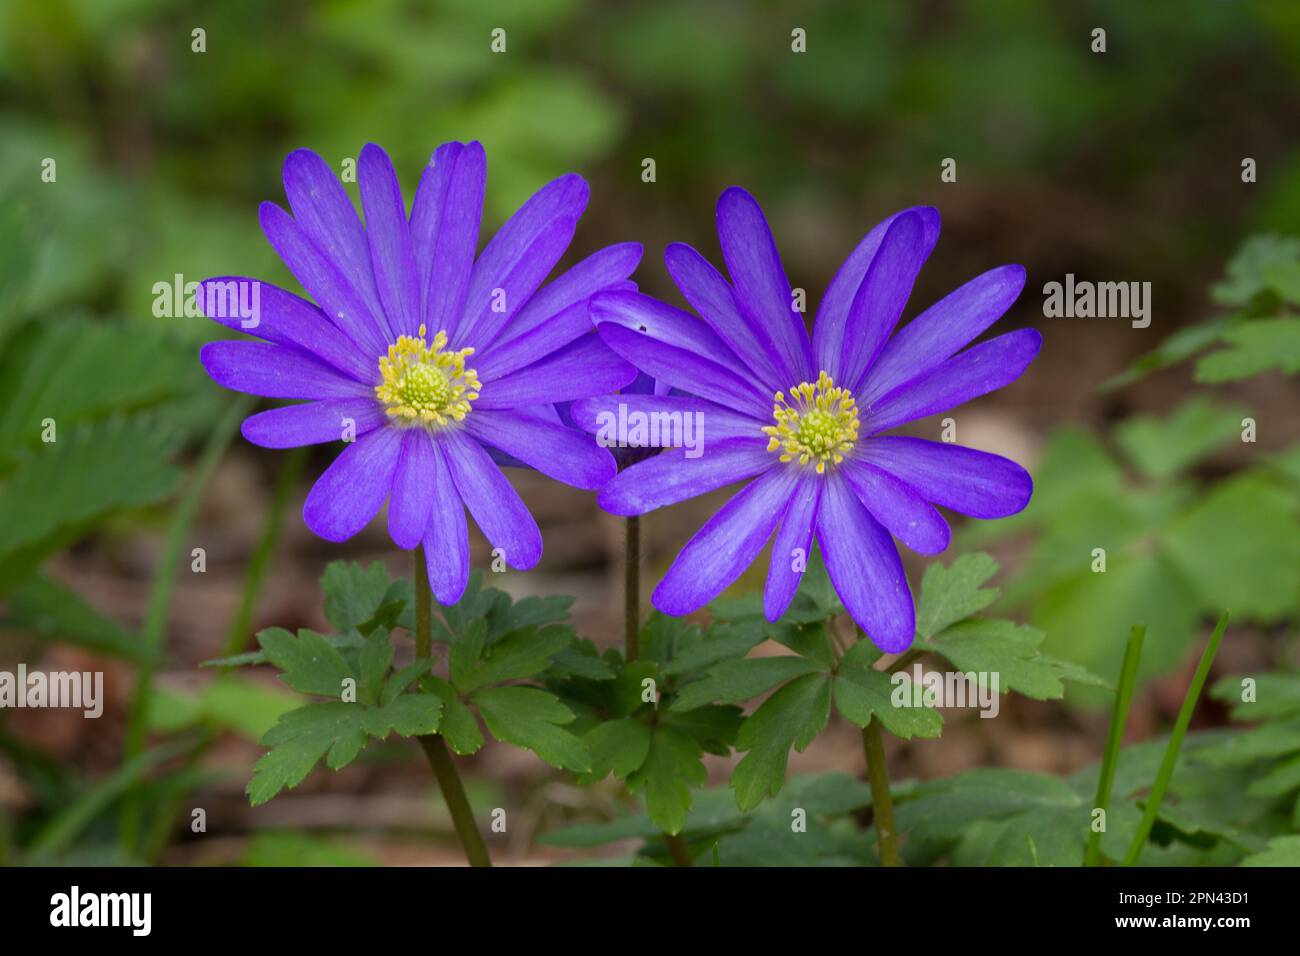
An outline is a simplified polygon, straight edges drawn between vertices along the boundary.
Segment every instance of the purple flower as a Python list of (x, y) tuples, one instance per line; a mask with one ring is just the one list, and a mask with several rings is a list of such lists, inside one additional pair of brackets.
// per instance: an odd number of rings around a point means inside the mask
[(542, 188), (519, 209), (476, 257), (486, 176), (485, 151), (474, 142), (443, 144), (423, 171), (409, 219), (392, 163), (373, 143), (361, 151), (358, 168), (365, 227), (329, 166), (311, 150), (296, 150), (285, 159), (284, 182), (293, 216), (271, 202), (260, 206), (260, 222), (270, 243), (316, 304), (256, 280), (219, 278), (202, 283), (199, 302), (208, 317), (266, 341), (215, 341), (202, 349), (202, 362), (213, 380), (228, 388), (272, 398), (307, 401), (253, 415), (242, 424), (245, 438), (263, 447), (284, 448), (342, 440), (350, 442), (314, 485), (302, 509), (305, 522), (320, 537), (339, 542), (360, 532), (388, 499), (388, 531), (401, 549), (425, 545), (432, 591), (444, 604), (459, 600), (469, 576), (465, 508), (512, 568), (528, 569), (539, 561), (543, 544), (537, 524), (495, 461), (519, 461), (561, 482), (589, 490), (601, 487), (616, 471), (612, 456), (558, 421), (553, 404), (605, 393), (631, 382), (636, 370), (605, 347), (590, 323), (587, 300), (601, 289), (624, 289), (642, 254), (636, 242), (607, 247), (540, 287), (567, 248), (588, 199), (588, 186), (578, 175), (565, 175)]
[(702, 320), (644, 295), (616, 290), (594, 297), (590, 306), (602, 338), (616, 353), (687, 396), (619, 395), (576, 401), (574, 420), (591, 431), (619, 405), (647, 413), (703, 415), (703, 454), (674, 449), (619, 473), (600, 493), (600, 505), (616, 515), (640, 514), (743, 480), (752, 479), (688, 542), (653, 594), (653, 605), (670, 615), (686, 614), (706, 604), (737, 579), (775, 533), (764, 603), (768, 620), (780, 618), (796, 591), (814, 535), (835, 589), (852, 617), (882, 650), (898, 653), (913, 640), (915, 611), (893, 536), (917, 552), (934, 555), (947, 547), (950, 531), (934, 504), (983, 519), (1020, 512), (1033, 492), (1029, 473), (1008, 459), (949, 444), (879, 433), (955, 406), (1008, 384), (1020, 375), (1041, 349), (1041, 335), (1033, 329), (1014, 331), (961, 351), (1011, 307), (1026, 279), (1022, 266), (1003, 266), (978, 276), (922, 313), (891, 338), (918, 273), (939, 237), (939, 213), (927, 206), (904, 210), (873, 228), (841, 266), (822, 299), (810, 341), (764, 215), (754, 197), (734, 186), (721, 195), (717, 211), (718, 233), (731, 284), (691, 247), (677, 243), (666, 249), (666, 267)]

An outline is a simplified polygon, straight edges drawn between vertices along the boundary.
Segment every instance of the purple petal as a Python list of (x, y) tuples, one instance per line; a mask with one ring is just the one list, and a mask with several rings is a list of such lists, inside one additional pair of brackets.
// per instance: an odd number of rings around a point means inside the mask
[(657, 609), (671, 615), (687, 614), (705, 605), (732, 584), (754, 560), (772, 534), (786, 507), (797, 480), (797, 470), (788, 468), (778, 468), (769, 471), (746, 486), (715, 514), (686, 544), (652, 595), (652, 602)]
[(548, 423), (523, 410), (476, 410), (465, 419), (465, 430), (483, 443), (495, 447), (556, 480), (574, 487), (590, 490), (599, 489), (616, 474), (615, 461), (609, 452), (595, 444), (591, 437), (558, 424)]
[(308, 527), (319, 536), (334, 542), (344, 541), (360, 532), (377, 513), (389, 493), (402, 442), (402, 433), (394, 428), (385, 427), (371, 431), (349, 444), (314, 484), (304, 503), (303, 518)]
[(675, 243), (668, 246), (665, 252), (665, 260), (669, 273), (687, 301), (726, 345), (746, 363), (750, 372), (772, 392), (788, 389), (796, 383), (784, 379), (777, 369), (779, 361), (770, 335), (762, 324), (754, 322), (744, 314), (732, 288), (715, 268), (689, 245)]
[(913, 207), (901, 211), (879, 223), (866, 235), (840, 267), (830, 283), (819, 307), (814, 324), (813, 335), (814, 352), (823, 370), (838, 362), (844, 346), (845, 330), (853, 302), (889, 227), (900, 217), (914, 213), (921, 217), (924, 227), (926, 258), (937, 242), (940, 230), (940, 215), (933, 207)]
[[(648, 425), (653, 423), (657, 432), (667, 430), (671, 435), (686, 438), (702, 449), (707, 449), (708, 443), (737, 438), (750, 439), (762, 437), (761, 429), (766, 423), (699, 398), (684, 396), (662, 396), (626, 392), (580, 400), (571, 406), (570, 413), (575, 426), (598, 436), (603, 434), (609, 443), (605, 447), (614, 447), (631, 432), (628, 415), (645, 416)], [(692, 416), (690, 434), (686, 433), (685, 424), (687, 415)]]
[[(512, 316), (518, 313), (567, 249), (577, 223), (586, 207), (589, 191), (586, 181), (575, 174), (568, 174), (546, 185), (536, 193), (503, 225), (474, 263), (458, 332), (453, 341), (477, 347), (491, 342)], [(494, 311), (498, 289), (505, 292), (504, 311)]]
[(686, 458), (687, 449), (672, 449), (624, 470), (604, 487), (597, 498), (601, 509), (616, 515), (639, 515), (663, 506), (682, 501), (767, 471), (778, 464), (777, 455), (766, 450), (766, 439), (734, 440), (711, 446), (701, 457)]
[(457, 332), (477, 248), (486, 180), (486, 157), (480, 142), (448, 143), (438, 148), (423, 172), (411, 213), (410, 233), (421, 284), (422, 321), (426, 323), (431, 334), (444, 329), (453, 339)]
[(419, 545), (425, 534), (434, 500), (434, 456), (433, 443), (428, 432), (422, 428), (408, 428), (403, 432), (402, 447), (393, 479), (388, 516), (389, 534), (400, 549), (412, 549)]
[(420, 323), (419, 280), (400, 183), (389, 156), (378, 146), (370, 142), (361, 151), (358, 163), (359, 188), (366, 221), (366, 229), (373, 274), (382, 308), (382, 319), (386, 319), (386, 331), (390, 340), (402, 335), (417, 335)]
[(387, 417), (381, 404), (373, 396), (366, 398), (330, 399), (268, 410), (249, 417), (242, 424), (242, 433), (247, 440), (262, 447), (282, 449), (340, 441), (350, 432), (352, 437), (358, 437), (386, 423)]
[(911, 487), (880, 468), (862, 461), (847, 459), (842, 465), (844, 477), (875, 519), (897, 538), (914, 551), (928, 555), (936, 554), (946, 549), (950, 540), (950, 529), (940, 514)]
[(995, 338), (966, 350), (930, 371), (899, 386), (869, 407), (862, 417), (863, 433), (874, 434), (955, 407), (1006, 385), (1018, 378), (1038, 354), (1042, 343), (1042, 335), (1033, 329), (1022, 329)]
[(505, 562), (510, 566), (524, 571), (536, 565), (542, 553), (542, 537), (536, 522), (513, 487), (477, 441), (454, 429), (443, 433), (441, 443), (457, 491), (492, 547), (503, 550)]
[(797, 590), (803, 571), (793, 569), (795, 552), (801, 552), (805, 568), (810, 552), (814, 526), (821, 496), (822, 480), (814, 475), (802, 474), (791, 496), (789, 505), (782, 519), (774, 541), (764, 595), (765, 616), (770, 621), (776, 621), (787, 609)]
[(900, 330), (885, 347), (875, 365), (870, 368), (861, 387), (854, 391), (860, 403), (868, 403), (908, 381), (933, 369), (951, 357), (981, 334), (1008, 310), (1023, 289), (1026, 274), (1023, 266), (1009, 265), (991, 270), (965, 284), (920, 314)]
[(1021, 466), (1006, 458), (956, 445), (909, 437), (891, 436), (871, 439), (860, 443), (857, 454), (861, 459), (872, 463), (909, 485), (923, 498), (940, 506), (974, 517), (988, 519), (1005, 517), (1020, 512), (1029, 502), (1033, 488), (1032, 478)]
[[(315, 305), (276, 286), (253, 279), (234, 277), (218, 277), (205, 280), (200, 284), (199, 303), (206, 316), (224, 326), (275, 343), (291, 346), (309, 352), (360, 382), (373, 385), (379, 378), (377, 358), (364, 354), (355, 342), (335, 327)], [(243, 313), (253, 311), (257, 314), (246, 320)], [(257, 324), (244, 328), (245, 321)]]
[(295, 220), (305, 234), (332, 262), (362, 297), (371, 312), (378, 315), (380, 306), (364, 231), (352, 202), (335, 173), (319, 155), (307, 149), (299, 149), (289, 154), (284, 163), (283, 176), (286, 193)]
[(548, 404), (604, 394), (623, 387), (636, 377), (636, 369), (610, 350), (596, 333), (591, 332), (543, 359), (494, 381), (484, 382), (474, 407), (486, 409), (503, 409), (527, 405)]
[(428, 478), (434, 497), (426, 533), (423, 542), (431, 590), (439, 602), (444, 605), (456, 604), (463, 595), (469, 579), (469, 558), (468, 535), (464, 504), (455, 486), (447, 464), (446, 453), (439, 443), (434, 443), (434, 467)]
[(845, 329), (843, 350), (836, 368), (826, 368), (836, 382), (846, 385), (855, 394), (865, 371), (870, 368), (896, 326), (912, 290), (916, 278), (928, 254), (924, 226), (921, 216), (911, 213), (896, 218), (887, 231), (851, 306)]
[(641, 333), (656, 341), (681, 349), (685, 349), (725, 368), (738, 368), (742, 366), (734, 352), (699, 318), (639, 292), (627, 290), (619, 290), (599, 293), (590, 300), (591, 319), (598, 324), (611, 324)]
[(270, 398), (307, 399), (374, 397), (373, 389), (350, 378), (306, 353), (290, 347), (267, 343), (242, 341), (219, 341), (206, 344), (200, 352), (201, 361), (211, 378), (225, 388)]
[[(729, 360), (722, 355), (700, 349), (695, 342), (681, 340), (673, 341), (662, 338), (666, 330), (652, 325), (645, 327), (645, 331), (627, 327), (619, 322), (607, 320), (606, 300), (611, 294), (603, 294), (592, 301), (592, 315), (598, 322), (599, 335), (608, 346), (643, 372), (664, 383), (761, 419), (771, 418), (772, 398), (731, 370), (742, 363), (732, 355)], [(707, 328), (697, 320), (692, 320), (706, 332)]]
[(757, 201), (746, 191), (738, 187), (729, 187), (719, 198), (717, 209), (717, 229), (725, 261), (740, 301), (748, 313), (761, 325), (774, 344), (779, 372), (789, 386), (815, 378), (812, 348), (801, 314), (793, 309), (792, 291), (767, 222)]
[(259, 217), (265, 235), (284, 263), (317, 303), (331, 322), (377, 360), (386, 350), (386, 341), (378, 319), (347, 277), (331, 259), (284, 210), (272, 203), (263, 203), (259, 208)]
[(876, 646), (888, 653), (901, 652), (911, 645), (915, 628), (915, 613), (911, 595), (899, 555), (888, 532), (874, 519), (847, 483), (837, 475), (827, 476), (817, 517), (817, 538), (832, 584), (848, 612)]
[(642, 249), (640, 243), (628, 242), (609, 246), (593, 254), (572, 267), (533, 295), (506, 328), (494, 351), (499, 350), (504, 343), (511, 343), (533, 332), (554, 317), (586, 301), (602, 290), (622, 286), (637, 267), (641, 259)]

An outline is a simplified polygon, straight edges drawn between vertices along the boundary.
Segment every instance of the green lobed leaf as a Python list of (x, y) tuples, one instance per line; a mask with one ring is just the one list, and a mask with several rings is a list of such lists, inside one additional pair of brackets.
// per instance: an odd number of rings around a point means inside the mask
[(258, 633), (257, 639), (269, 661), (281, 671), (281, 679), (291, 687), (303, 693), (336, 698), (342, 694), (345, 680), (356, 680), (358, 675), (334, 646), (318, 633), (302, 628), (296, 638), (283, 628), (271, 628)]
[(677, 834), (683, 830), (692, 803), (691, 788), (701, 786), (708, 777), (701, 759), (701, 748), (690, 735), (672, 726), (661, 725), (654, 728), (645, 760), (627, 779), (628, 788), (633, 792), (644, 790), (647, 809), (651, 820), (666, 833)]
[(518, 686), (484, 688), (470, 698), (481, 714), (488, 729), (496, 739), (531, 750), (552, 766), (580, 773), (591, 771), (591, 757), (581, 740), (559, 726), (573, 721), (575, 715), (553, 694), (537, 688)]
[(830, 715), (831, 681), (828, 675), (817, 673), (797, 678), (784, 686), (764, 702), (743, 724), (736, 742), (736, 749), (748, 752), (732, 771), (731, 782), (739, 806), (743, 811), (757, 806), (765, 796), (777, 794), (784, 783), (789, 749), (804, 750), (827, 724)]
[(994, 602), (999, 594), (998, 589), (983, 587), (998, 571), (998, 564), (990, 555), (983, 553), (961, 555), (946, 567), (936, 561), (928, 566), (922, 581), (920, 596), (917, 603), (917, 633), (923, 639), (931, 637), (953, 624), (982, 610)]

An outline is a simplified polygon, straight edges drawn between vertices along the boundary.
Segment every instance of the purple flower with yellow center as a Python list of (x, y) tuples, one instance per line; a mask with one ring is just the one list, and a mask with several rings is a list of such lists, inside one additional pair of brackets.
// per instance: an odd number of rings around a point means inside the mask
[(593, 433), (619, 409), (660, 416), (697, 415), (703, 427), (703, 453), (676, 448), (623, 471), (600, 492), (600, 506), (617, 515), (637, 515), (744, 480), (750, 480), (685, 546), (652, 596), (657, 609), (677, 616), (701, 608), (736, 580), (775, 535), (763, 603), (768, 620), (780, 618), (794, 596), (814, 537), (843, 606), (882, 650), (896, 653), (911, 645), (916, 622), (912, 598), (893, 536), (920, 554), (937, 554), (949, 545), (950, 529), (934, 505), (979, 518), (1003, 517), (1021, 511), (1033, 493), (1030, 475), (1011, 460), (954, 445), (881, 433), (948, 409), (1013, 382), (1038, 354), (1042, 337), (1033, 329), (1017, 330), (965, 349), (1011, 306), (1026, 281), (1023, 267), (1011, 265), (991, 270), (957, 289), (893, 334), (920, 269), (938, 240), (940, 216), (931, 208), (906, 209), (872, 228), (838, 270), (821, 301), (810, 339), (761, 208), (750, 194), (734, 186), (721, 194), (717, 212), (718, 232), (730, 283), (691, 247), (676, 243), (666, 250), (667, 270), (701, 319), (642, 294), (615, 290), (593, 297), (590, 308), (604, 342), (643, 372), (687, 395), (614, 395), (575, 402), (573, 420)]
[(432, 591), (443, 604), (459, 600), (469, 575), (466, 509), (509, 566), (527, 570), (541, 558), (540, 529), (497, 463), (523, 464), (580, 489), (598, 489), (616, 473), (612, 455), (560, 423), (553, 404), (605, 393), (630, 383), (637, 371), (605, 346), (589, 321), (588, 299), (600, 290), (636, 288), (626, 280), (641, 260), (638, 243), (608, 246), (542, 285), (569, 246), (589, 192), (581, 176), (566, 175), (543, 187), (518, 210), (476, 256), (486, 179), (485, 152), (477, 142), (440, 146), (422, 174), (409, 217), (392, 163), (381, 148), (367, 144), (357, 161), (364, 227), (340, 182), (321, 158), (309, 150), (297, 150), (285, 159), (284, 180), (292, 215), (270, 202), (260, 206), (260, 222), (271, 245), (315, 303), (254, 279), (218, 278), (201, 283), (199, 300), (207, 316), (265, 341), (220, 341), (205, 345), (200, 358), (211, 377), (225, 387), (270, 398), (307, 400), (250, 416), (241, 431), (254, 444), (278, 449), (342, 440), (349, 444), (313, 485), (303, 508), (304, 521), (320, 537), (340, 542), (360, 532), (388, 500), (388, 531), (399, 548), (424, 546)]

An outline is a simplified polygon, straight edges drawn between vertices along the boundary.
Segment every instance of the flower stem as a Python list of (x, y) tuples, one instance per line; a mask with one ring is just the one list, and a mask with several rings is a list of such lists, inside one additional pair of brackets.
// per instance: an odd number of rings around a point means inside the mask
[[(1110, 798), (1130, 702), (1134, 692), (1139, 661), (1145, 634), (1145, 627), (1137, 624), (1131, 630), (1122, 664), (1121, 676), (1112, 713), (1107, 742), (1100, 770), (1094, 808), (1102, 810), (1104, 820)], [(1094, 829), (1089, 836), (1084, 862), (1084, 866), (1096, 866), (1100, 864), (1102, 831)]]
[(1143, 815), (1136, 833), (1123, 861), (1123, 866), (1131, 866), (1136, 864), (1155, 821), (1164, 795), (1174, 771), (1181, 746), (1194, 710), (1227, 626), (1229, 615), (1226, 610), (1221, 617), (1202, 656), (1184, 699), (1155, 780), (1148, 794)]
[(881, 726), (877, 717), (873, 716), (862, 730), (862, 737), (872, 798), (874, 822), (878, 835), (880, 865), (897, 867), (902, 865), (898, 849), (893, 807), (884, 751)]
[(675, 866), (682, 867), (690, 867), (694, 866), (692, 857), (684, 837), (680, 834), (670, 834), (664, 833), (664, 839)]
[[(468, 862), (472, 867), (488, 867), (492, 865), (488, 852), (477, 826), (460, 777), (442, 735), (435, 733), (418, 738), (441, 790)], [(432, 617), (431, 594), (424, 550), (422, 546), (414, 550), (414, 576), (416, 627), (415, 641), (417, 658), (428, 658), (431, 653), (431, 625)]]
[(629, 663), (639, 658), (640, 599), (639, 577), (640, 563), (640, 532), (639, 515), (625, 518), (625, 550), (624, 573), (625, 599), (625, 658)]

